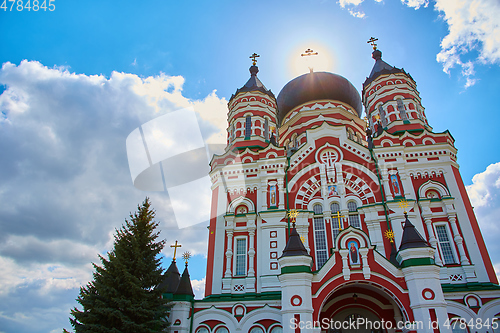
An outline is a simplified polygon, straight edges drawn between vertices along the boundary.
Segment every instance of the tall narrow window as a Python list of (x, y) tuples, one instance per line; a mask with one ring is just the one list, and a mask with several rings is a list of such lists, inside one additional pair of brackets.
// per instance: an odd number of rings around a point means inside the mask
[(400, 114), (401, 119), (404, 120), (408, 120), (408, 119), (402, 99), (398, 98), (397, 101), (397, 107)]
[(351, 201), (346, 205), (348, 206), (349, 214), (349, 225), (350, 225), (355, 228), (361, 228), (359, 216), (357, 210), (357, 206), (356, 202), (352, 201)]
[(246, 275), (246, 258), (247, 250), (246, 239), (244, 238), (239, 238), (237, 239), (236, 240), (236, 250), (235, 275), (238, 276), (242, 276)]
[(267, 118), (265, 118), (264, 129), (264, 136), (265, 140), (269, 140), (270, 139), (269, 134), (269, 123)]
[(379, 105), (378, 108), (381, 119), (382, 125), (383, 127), (387, 127), (387, 121), (385, 113), (385, 111), (382, 106), (383, 105)]
[(332, 220), (332, 229), (333, 241), (335, 242), (336, 237), (337, 237), (340, 232), (340, 228), (341, 218), (334, 217), (337, 216), (341, 216), (340, 212), (340, 208), (339, 204), (335, 203), (332, 203), (330, 207), (331, 208)]
[(448, 234), (447, 230), (445, 225), (438, 225), (440, 226), (436, 226), (436, 231), (439, 242), (439, 245), (441, 250), (442, 258), (445, 264), (454, 264), (456, 263), (450, 240)]
[(246, 118), (245, 129), (245, 139), (249, 139), (251, 136), (252, 131), (251, 126), (252, 128), (252, 123), (251, 116), (247, 116)]
[(316, 258), (316, 265), (317, 269), (320, 269), (328, 259), (327, 248), (326, 236), (325, 231), (325, 225), (324, 220), (322, 214), (323, 210), (321, 205), (318, 204), (313, 207), (314, 215), (313, 221), (314, 221), (315, 246)]

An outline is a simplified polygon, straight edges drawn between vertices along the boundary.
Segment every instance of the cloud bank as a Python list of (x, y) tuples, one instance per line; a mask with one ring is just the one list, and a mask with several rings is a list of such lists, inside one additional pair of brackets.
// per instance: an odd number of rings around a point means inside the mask
[[(149, 196), (156, 210), (162, 236), (169, 242), (178, 239), (185, 249), (195, 255), (204, 255), (206, 251), (206, 237), (193, 237), (193, 233), (206, 235), (206, 226), (196, 226), (178, 230), (167, 192), (142, 192), (133, 187), (127, 161), (125, 141), (129, 133), (142, 124), (161, 115), (186, 107), (193, 107), (197, 112), (198, 123), (205, 140), (216, 142), (225, 139), (227, 101), (213, 92), (201, 100), (190, 100), (182, 95), (183, 77), (163, 75), (143, 78), (133, 74), (113, 72), (110, 77), (70, 73), (66, 68), (48, 68), (35, 61), (24, 61), (17, 65), (5, 62), (0, 71), (0, 83), (4, 88), (0, 98), (0, 202), (0, 266), (0, 331), (13, 332), (39, 332), (62, 331), (61, 323), (67, 323), (65, 327), (69, 329), (68, 315), (78, 293), (78, 287), (89, 282), (93, 270), (90, 262), (98, 262), (97, 254), (104, 254), (112, 248), (114, 231), (145, 197)], [(203, 281), (195, 281), (197, 295), (203, 292)], [(164, 251), (166, 256), (171, 256), (168, 246)]]
[(473, 184), (466, 187), (470, 199), (472, 204), (485, 241), (488, 245), (488, 251), (491, 257), (497, 276), (500, 282), (500, 245), (498, 241), (498, 236), (500, 233), (500, 227), (498, 223), (498, 216), (500, 216), (500, 162), (489, 165), (484, 172), (475, 175), (472, 180)]

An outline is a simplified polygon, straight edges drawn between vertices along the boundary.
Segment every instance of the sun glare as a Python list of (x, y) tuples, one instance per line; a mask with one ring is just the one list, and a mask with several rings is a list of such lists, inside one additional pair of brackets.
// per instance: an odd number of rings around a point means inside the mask
[[(311, 43), (305, 44), (305, 43), (294, 49), (290, 57), (289, 65), (294, 76), (298, 76), (310, 72), (311, 67), (314, 72), (326, 71), (331, 72), (333, 69), (334, 61), (332, 53), (323, 45), (316, 43)], [(303, 54), (307, 54), (306, 51), (310, 49), (314, 52), (309, 52), (310, 55), (300, 56)]]

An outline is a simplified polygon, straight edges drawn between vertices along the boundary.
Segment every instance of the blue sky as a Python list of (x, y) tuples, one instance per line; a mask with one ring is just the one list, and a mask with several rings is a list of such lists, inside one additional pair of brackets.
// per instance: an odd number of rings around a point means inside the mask
[[(249, 78), (250, 54), (259, 53), (259, 79), (277, 95), (285, 84), (307, 68), (294, 66), (299, 53), (310, 47), (318, 50), (331, 61), (324, 69), (343, 75), (360, 91), (364, 80), (372, 68), (371, 48), (365, 41), (376, 36), (385, 61), (410, 73), (416, 81), (429, 122), (437, 133), (449, 129), (456, 141), (461, 173), (469, 192), (495, 265), (500, 270), (500, 247), (495, 241), (500, 233), (494, 217), (499, 214), (500, 160), (496, 131), (500, 118), (495, 97), (500, 89), (500, 29), (496, 20), (500, 15), (500, 4), (494, 0), (459, 1), (449, 0), (420, 0), (260, 1), (248, 2), (220, 1), (207, 2), (157, 1), (97, 1), (75, 2), (54, 1), (55, 11), (0, 10), (0, 86), (0, 148), (2, 155), (0, 164), (0, 332), (58, 332), (70, 326), (67, 318), (78, 294), (78, 287), (91, 279), (91, 261), (112, 248), (112, 233), (146, 196), (150, 195), (169, 245), (177, 239), (194, 255), (190, 267), (197, 294), (203, 293), (207, 229), (203, 224), (178, 230), (167, 193), (142, 192), (134, 188), (129, 174), (125, 144), (128, 134), (143, 123), (181, 107), (191, 106), (198, 110), (201, 129), (205, 136), (215, 138), (225, 127), (225, 103)], [(164, 253), (171, 258), (170, 248)]]

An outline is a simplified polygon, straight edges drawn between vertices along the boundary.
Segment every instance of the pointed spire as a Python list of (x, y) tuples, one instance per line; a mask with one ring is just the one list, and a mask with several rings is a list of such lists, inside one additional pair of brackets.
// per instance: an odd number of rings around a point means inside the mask
[(309, 255), (295, 227), (295, 225), (291, 230), (291, 232), (285, 248), (283, 251), (282, 257), (293, 256), (309, 256)]
[(192, 287), (188, 270), (188, 266), (187, 261), (185, 267), (185, 268), (181, 278), (177, 289), (174, 295), (177, 296), (189, 296), (194, 297), (194, 293)]
[(410, 248), (419, 248), (430, 247), (426, 240), (421, 236), (414, 226), (409, 220), (406, 211), (405, 214), (405, 223), (403, 229), (403, 233), (399, 251)]
[(159, 288), (164, 288), (164, 293), (171, 294), (172, 294), (177, 290), (180, 280), (181, 280), (179, 271), (177, 267), (175, 259), (174, 261), (173, 259), (171, 264), (163, 276), (163, 281), (160, 283)]

